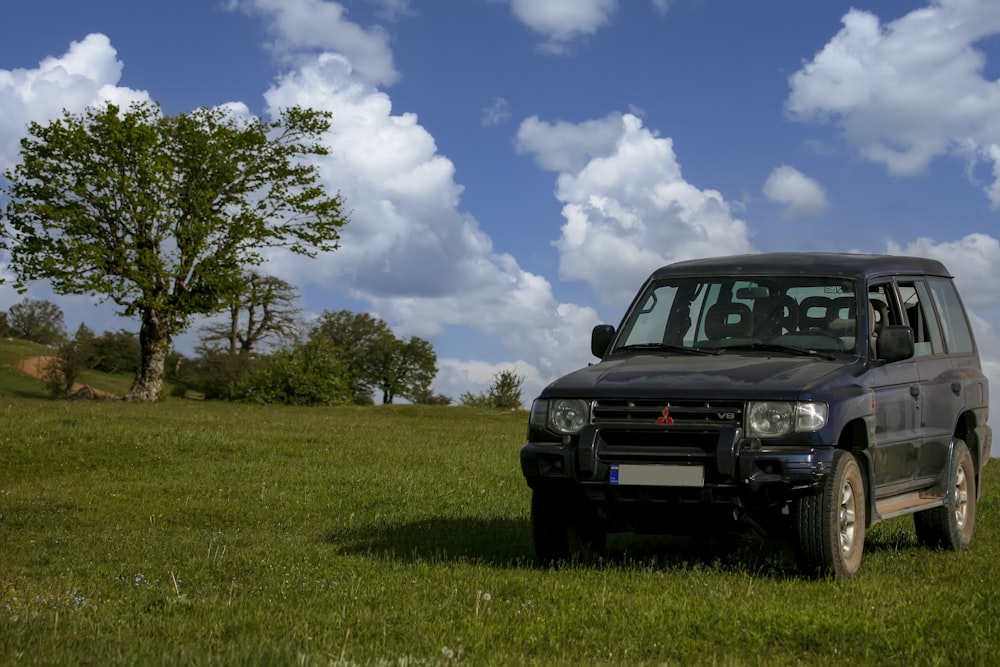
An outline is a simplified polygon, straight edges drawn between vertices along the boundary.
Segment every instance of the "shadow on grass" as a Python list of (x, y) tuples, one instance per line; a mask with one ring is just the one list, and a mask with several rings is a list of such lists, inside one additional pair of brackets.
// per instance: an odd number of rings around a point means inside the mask
[(759, 577), (786, 578), (795, 576), (795, 556), (788, 542), (764, 539), (753, 534), (743, 534), (689, 537), (679, 536), (649, 536), (625, 534), (609, 536), (606, 562), (614, 566), (649, 568), (662, 571), (708, 570), (731, 573), (740, 573)]
[(347, 554), (368, 554), (408, 562), (425, 561), (482, 563), (502, 567), (525, 567), (534, 564), (529, 521), (519, 519), (466, 517), (460, 518), (440, 517), (399, 524), (358, 528), (329, 532), (325, 541)]
[(890, 528), (879, 525), (866, 535), (865, 553), (894, 552), (911, 551), (923, 549), (919, 542), (913, 529), (906, 529), (896, 525)]
[[(345, 554), (373, 556), (407, 562), (427, 561), (480, 563), (500, 567), (540, 567), (535, 562), (529, 520), (523, 519), (465, 517), (461, 518), (432, 518), (406, 523), (333, 531), (326, 535), (325, 541)], [(606, 555), (595, 561), (573, 567), (649, 568), (660, 571), (679, 570), (714, 570), (784, 578), (794, 572), (794, 558), (783, 543), (763, 540), (752, 535), (712, 538), (659, 537), (617, 534), (609, 536)]]

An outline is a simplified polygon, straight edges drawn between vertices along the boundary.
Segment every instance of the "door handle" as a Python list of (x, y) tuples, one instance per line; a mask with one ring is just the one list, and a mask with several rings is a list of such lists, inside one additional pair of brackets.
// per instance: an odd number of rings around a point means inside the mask
[(915, 397), (919, 396), (920, 392), (920, 389), (918, 385), (911, 385), (909, 389), (909, 392), (911, 396)]

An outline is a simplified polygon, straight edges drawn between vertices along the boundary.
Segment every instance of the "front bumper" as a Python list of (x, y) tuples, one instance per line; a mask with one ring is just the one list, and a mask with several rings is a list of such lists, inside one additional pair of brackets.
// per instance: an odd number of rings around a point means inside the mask
[[(666, 444), (640, 430), (625, 437), (605, 438), (597, 427), (587, 427), (575, 442), (566, 444), (527, 442), (520, 453), (522, 471), (530, 487), (536, 488), (554, 485), (577, 485), (589, 499), (610, 501), (634, 497), (707, 503), (774, 504), (795, 497), (815, 492), (831, 469), (834, 447), (820, 444), (768, 445), (744, 437), (740, 428), (693, 431)], [(612, 466), (633, 465), (701, 466), (703, 473), (703, 484), (699, 487), (662, 485), (652, 488), (623, 486), (613, 482)]]

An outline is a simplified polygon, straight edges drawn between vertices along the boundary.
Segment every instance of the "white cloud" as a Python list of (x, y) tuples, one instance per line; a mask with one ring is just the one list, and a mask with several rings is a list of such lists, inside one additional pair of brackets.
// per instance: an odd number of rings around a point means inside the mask
[(662, 15), (666, 14), (673, 2), (673, 0), (652, 0), (652, 4), (655, 11)]
[(768, 177), (764, 185), (763, 190), (767, 199), (780, 205), (785, 208), (785, 216), (789, 218), (820, 215), (827, 210), (828, 205), (824, 189), (814, 180), (791, 166), (782, 165), (775, 168)]
[(342, 249), (309, 263), (276, 252), (267, 270), (296, 285), (335, 289), (368, 304), (400, 334), (431, 337), (449, 325), (460, 325), (497, 338), (524, 357), (521, 375), (552, 378), (589, 360), (588, 335), (598, 318), (592, 309), (557, 302), (547, 279), (523, 270), (510, 255), (495, 253), (490, 240), (473, 217), (458, 210), (461, 187), (454, 181), (454, 164), (438, 153), (434, 140), (413, 114), (393, 115), (389, 96), (354, 77), (349, 61), (343, 56), (324, 53), (281, 78), (264, 96), (271, 111), (295, 104), (333, 111), (332, 126), (325, 139), (330, 154), (316, 162), (326, 183), (343, 194), (352, 218), (342, 233)]
[(482, 116), (482, 124), (484, 127), (506, 123), (510, 118), (511, 115), (509, 102), (505, 98), (497, 97), (489, 107), (483, 109)]
[(985, 189), (994, 206), (1000, 206), (1000, 168), (998, 162), (1000, 139), (1000, 85), (983, 77), (985, 57), (975, 44), (1000, 34), (1000, 4), (992, 0), (939, 0), (884, 25), (872, 13), (852, 9), (842, 18), (843, 28), (815, 56), (790, 78), (791, 91), (785, 106), (790, 116), (801, 121), (834, 121), (840, 124), (846, 139), (867, 159), (885, 165), (890, 173), (904, 175), (919, 173), (937, 156), (956, 155), (973, 162), (981, 160), (994, 165), (994, 184)]
[(1000, 306), (1000, 294), (996, 288), (1000, 283), (1000, 242), (995, 238), (983, 233), (972, 233), (958, 240), (938, 243), (928, 238), (920, 238), (904, 244), (891, 241), (887, 243), (887, 253), (892, 254), (920, 256), (940, 260), (952, 274), (967, 306), (974, 308), (991, 308)]
[[(670, 138), (660, 138), (645, 128), (638, 117), (627, 114), (598, 121), (604, 130), (616, 125), (615, 140), (593, 142), (594, 133), (587, 129), (598, 120), (576, 126), (565, 124), (547, 125), (530, 118), (519, 133), (521, 150), (535, 150), (539, 165), (562, 168), (557, 180), (556, 196), (564, 205), (562, 234), (556, 245), (560, 252), (560, 276), (564, 279), (585, 281), (604, 301), (624, 308), (648, 273), (664, 264), (690, 258), (752, 251), (746, 223), (731, 216), (730, 206), (717, 190), (700, 190), (684, 180)], [(573, 144), (574, 138), (585, 142), (584, 148)], [(575, 169), (585, 154), (590, 159)]]
[(533, 154), (536, 161), (542, 168), (552, 171), (577, 171), (583, 168), (590, 158), (610, 154), (621, 134), (622, 114), (614, 113), (603, 118), (576, 123), (560, 121), (553, 124), (542, 121), (535, 115), (524, 120), (517, 131), (516, 152)]
[[(344, 54), (350, 61), (358, 77), (373, 85), (388, 85), (397, 81), (400, 76), (394, 65), (388, 35), (379, 25), (366, 29), (347, 19), (347, 10), (341, 3), (327, 0), (240, 0), (242, 6), (248, 11), (265, 15), (278, 40), (275, 46), (278, 51), (297, 56), (305, 49), (329, 50)], [(380, 11), (396, 15), (409, 9), (406, 1), (382, 0)]]
[(593, 34), (600, 28), (609, 23), (618, 6), (617, 0), (510, 0), (511, 9), (517, 19), (535, 31), (545, 36), (547, 40), (540, 48), (544, 52), (556, 54), (565, 53), (573, 41), (581, 37)]
[(542, 377), (532, 365), (526, 361), (504, 362), (493, 364), (481, 361), (473, 361), (444, 358), (438, 360), (439, 372), (433, 384), (436, 392), (452, 397), (454, 406), (459, 404), (459, 397), (466, 392), (476, 395), (486, 393), (494, 381), (494, 376), (502, 371), (509, 371), (522, 378), (522, 401), (529, 405), (531, 401), (551, 379)]
[(60, 117), (64, 109), (72, 113), (80, 113), (88, 107), (110, 102), (125, 106), (135, 101), (150, 101), (147, 93), (117, 86), (123, 66), (108, 38), (101, 34), (91, 34), (78, 42), (72, 42), (67, 52), (61, 56), (44, 58), (35, 69), (0, 70), (0, 169), (9, 168), (17, 159), (19, 142), (31, 120), (43, 124)]
[(404, 16), (412, 15), (414, 12), (410, 6), (410, 0), (373, 0), (378, 7), (377, 14), (381, 17), (389, 21), (395, 21)]

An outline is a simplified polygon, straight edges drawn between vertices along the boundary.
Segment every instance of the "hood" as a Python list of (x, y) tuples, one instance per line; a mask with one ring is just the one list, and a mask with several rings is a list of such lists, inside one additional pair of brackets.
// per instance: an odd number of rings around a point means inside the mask
[[(608, 359), (569, 374), (552, 383), (543, 391), (542, 396), (559, 396), (588, 398), (607, 397), (659, 397), (682, 394), (691, 398), (746, 398), (792, 400), (809, 395), (825, 386), (855, 376), (861, 369), (861, 362), (856, 359), (832, 361), (815, 357), (792, 357), (726, 353), (715, 356), (703, 356), (656, 353), (640, 353)], [(853, 372), (843, 372), (849, 366), (858, 366)]]

